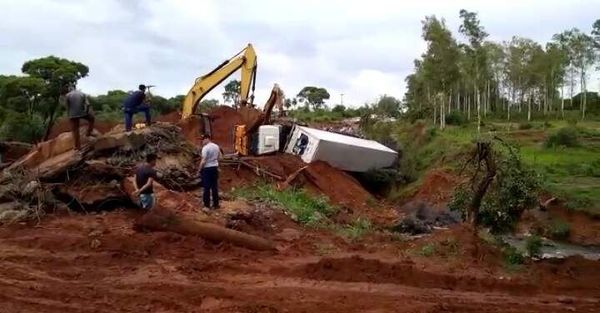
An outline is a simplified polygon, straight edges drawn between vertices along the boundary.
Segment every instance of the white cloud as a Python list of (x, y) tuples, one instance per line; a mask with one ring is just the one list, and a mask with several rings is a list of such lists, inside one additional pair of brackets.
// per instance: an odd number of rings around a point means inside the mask
[[(371, 0), (293, 1), (265, 0), (246, 1), (188, 0), (153, 0), (143, 1), (115, 0), (0, 0), (4, 18), (0, 24), (0, 73), (18, 73), (23, 61), (52, 54), (82, 62), (90, 67), (90, 76), (81, 81), (81, 87), (90, 93), (103, 93), (111, 89), (131, 89), (143, 82), (157, 84), (156, 93), (168, 96), (185, 93), (197, 77), (207, 72), (237, 52), (249, 42), (253, 43), (258, 53), (259, 69), (256, 94), (257, 104), (265, 101), (274, 82), (278, 82), (289, 96), (293, 96), (305, 85), (315, 85), (327, 88), (332, 96), (331, 104), (339, 103), (340, 94), (344, 93), (344, 104), (360, 105), (385, 93), (401, 98), (405, 87), (404, 78), (411, 72), (414, 59), (419, 57), (425, 46), (420, 36), (422, 19), (428, 14), (444, 17), (456, 36), (459, 23), (458, 11), (462, 8), (478, 12), (483, 24), (493, 40), (508, 40), (514, 35), (529, 37), (541, 42), (549, 40), (553, 34), (572, 27), (588, 31), (597, 16), (600, 0), (448, 1), (444, 0), (398, 1)], [(207, 97), (221, 98), (222, 89), (218, 88)], [(598, 88), (597, 78), (593, 78), (588, 86)]]

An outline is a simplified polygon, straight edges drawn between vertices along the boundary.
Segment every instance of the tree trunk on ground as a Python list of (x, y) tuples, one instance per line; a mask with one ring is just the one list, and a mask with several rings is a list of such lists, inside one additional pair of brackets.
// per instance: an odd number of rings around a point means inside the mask
[(169, 231), (183, 234), (198, 235), (203, 238), (215, 242), (229, 242), (239, 246), (254, 250), (275, 250), (274, 243), (259, 237), (223, 227), (214, 224), (196, 221), (190, 218), (175, 215), (174, 213), (162, 210), (157, 207), (140, 218), (135, 225), (137, 229), (145, 229), (155, 231)]

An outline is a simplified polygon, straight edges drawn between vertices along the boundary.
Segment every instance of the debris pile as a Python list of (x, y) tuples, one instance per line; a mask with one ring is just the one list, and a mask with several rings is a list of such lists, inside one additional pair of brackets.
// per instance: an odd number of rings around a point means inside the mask
[[(137, 200), (133, 195), (132, 176), (135, 168), (149, 152), (159, 156), (157, 166), (159, 184), (155, 185), (155, 193), (158, 200), (154, 209), (135, 222), (139, 230), (165, 230), (188, 234), (197, 234), (211, 240), (224, 240), (253, 249), (269, 250), (274, 247), (269, 241), (234, 229), (245, 230), (253, 227), (262, 231), (270, 217), (242, 207), (237, 207), (230, 210), (220, 210), (220, 214), (208, 215), (202, 212), (198, 189), (200, 182), (197, 173), (198, 151), (192, 143), (197, 140), (199, 133), (195, 131), (203, 128), (199, 119), (193, 118), (175, 123), (169, 122), (156, 122), (151, 126), (124, 133), (119, 125), (103, 133), (95, 131), (93, 137), (82, 136), (83, 151), (73, 151), (73, 139), (70, 132), (65, 132), (48, 141), (36, 145), (26, 154), (8, 166), (0, 175), (0, 221), (5, 223), (39, 217), (49, 210), (66, 209), (84, 212), (137, 207)], [(262, 180), (277, 182), (280, 188), (302, 186), (312, 192), (327, 196), (332, 202), (348, 207), (364, 207), (370, 196), (352, 176), (319, 161), (308, 165), (294, 155), (272, 155), (267, 156), (230, 159), (221, 166), (221, 185), (223, 189), (256, 183)], [(250, 108), (238, 111), (227, 107), (217, 107), (210, 114), (213, 119), (213, 139), (226, 151), (233, 148), (233, 126), (240, 123), (251, 123), (260, 117), (260, 111)]]

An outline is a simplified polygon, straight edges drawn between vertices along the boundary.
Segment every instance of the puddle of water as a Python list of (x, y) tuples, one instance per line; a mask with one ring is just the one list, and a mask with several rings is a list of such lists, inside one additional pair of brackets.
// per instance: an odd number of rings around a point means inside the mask
[[(584, 246), (555, 242), (547, 239), (543, 239), (543, 245), (541, 249), (541, 256), (543, 259), (554, 258), (565, 258), (571, 256), (579, 255), (586, 259), (593, 260), (600, 260), (600, 246)], [(527, 253), (526, 246), (526, 238), (519, 238), (512, 236), (503, 236), (502, 239), (525, 255)]]

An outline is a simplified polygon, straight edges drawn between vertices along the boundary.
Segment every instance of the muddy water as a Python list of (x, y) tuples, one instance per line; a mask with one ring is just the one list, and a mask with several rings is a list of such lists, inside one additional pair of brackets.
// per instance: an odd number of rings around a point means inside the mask
[[(600, 260), (600, 246), (584, 246), (565, 243), (557, 242), (546, 239), (544, 239), (541, 251), (543, 259), (560, 258), (566, 258), (566, 257), (579, 255), (586, 259), (593, 260)], [(503, 236), (503, 240), (523, 253), (527, 253), (526, 244), (526, 238), (522, 238), (513, 236)]]

